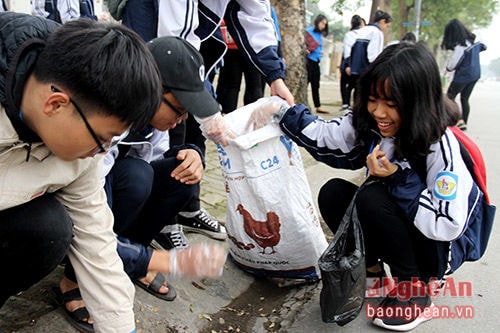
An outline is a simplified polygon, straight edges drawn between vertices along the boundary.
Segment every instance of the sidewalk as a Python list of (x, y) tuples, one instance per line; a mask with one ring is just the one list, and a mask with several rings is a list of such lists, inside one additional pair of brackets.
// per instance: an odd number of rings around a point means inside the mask
[[(280, 288), (265, 280), (255, 278), (243, 272), (228, 260), (221, 280), (168, 280), (177, 289), (178, 297), (172, 302), (161, 301), (137, 287), (135, 305), (137, 332), (145, 333), (196, 332), (268, 332), (313, 333), (339, 331), (344, 332), (384, 332), (370, 324), (363, 312), (352, 322), (343, 327), (322, 322), (319, 305), (320, 283), (300, 287)], [(435, 319), (418, 327), (412, 332), (441, 332), (445, 331), (468, 332), (498, 332), (497, 310), (499, 306), (500, 293), (496, 287), (496, 278), (500, 272), (500, 261), (499, 230), (495, 227), (486, 255), (476, 263), (467, 263), (452, 276), (456, 282), (471, 282), (472, 294), (464, 297), (457, 297), (450, 291), (435, 301), (438, 306), (450, 306), (452, 310), (457, 306), (473, 306), (474, 318), (458, 319), (458, 312), (454, 312), (455, 318)], [(48, 293), (49, 288), (57, 284), (63, 271), (59, 268), (49, 276), (22, 294), (11, 298), (0, 311), (0, 329), (4, 332), (77, 332), (68, 323), (61, 308), (55, 308)], [(496, 127), (500, 118), (497, 108), (500, 104), (499, 85), (487, 86), (478, 83), (472, 97), (472, 113), (468, 133), (482, 148), (488, 169), (490, 195), (494, 204), (500, 197), (500, 174), (496, 172), (500, 167), (498, 152), (500, 141)], [(226, 195), (223, 184), (215, 146), (207, 141), (207, 168), (202, 184), (202, 206), (215, 216), (224, 220)], [(314, 199), (316, 199), (320, 186), (330, 178), (341, 177), (357, 182), (361, 181), (364, 175), (362, 171), (335, 170), (313, 160), (306, 151), (302, 151), (302, 157)], [(340, 104), (338, 82), (334, 80), (322, 80), (321, 85), (321, 97), (324, 107), (331, 112), (326, 118), (340, 115), (338, 111)], [(191, 243), (212, 240), (196, 234), (187, 234)], [(331, 240), (331, 232), (326, 234)]]

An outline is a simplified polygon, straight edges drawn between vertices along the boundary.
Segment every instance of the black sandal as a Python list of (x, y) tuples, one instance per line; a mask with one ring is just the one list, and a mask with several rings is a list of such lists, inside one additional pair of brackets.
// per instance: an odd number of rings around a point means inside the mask
[(58, 305), (62, 306), (67, 317), (71, 325), (79, 331), (83, 333), (94, 333), (93, 324), (89, 324), (86, 320), (90, 315), (86, 307), (79, 308), (72, 312), (67, 309), (66, 304), (71, 301), (77, 301), (82, 300), (79, 288), (72, 289), (64, 293), (62, 293), (59, 287), (52, 287), (51, 292)]
[(134, 281), (136, 285), (151, 294), (161, 299), (168, 301), (173, 301), (177, 295), (176, 290), (172, 287), (170, 283), (166, 286), (168, 288), (168, 292), (166, 294), (158, 292), (165, 282), (165, 278), (162, 274), (158, 273), (157, 274), (151, 283), (147, 285), (137, 280)]

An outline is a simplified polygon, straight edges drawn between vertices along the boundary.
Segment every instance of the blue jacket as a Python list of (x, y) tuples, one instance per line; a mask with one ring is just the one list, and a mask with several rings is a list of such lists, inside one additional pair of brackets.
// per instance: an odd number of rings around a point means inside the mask
[(319, 43), (319, 46), (313, 51), (307, 55), (307, 58), (313, 61), (318, 62), (321, 60), (322, 56), (323, 45), (322, 40), (322, 33), (319, 31), (315, 31), (313, 26), (306, 28), (306, 32), (313, 36), (315, 40)]

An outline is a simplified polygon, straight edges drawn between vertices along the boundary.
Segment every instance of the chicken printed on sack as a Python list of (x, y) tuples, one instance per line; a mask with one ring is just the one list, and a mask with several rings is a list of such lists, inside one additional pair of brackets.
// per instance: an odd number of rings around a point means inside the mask
[(243, 217), (243, 224), (246, 234), (256, 242), (262, 249), (262, 254), (265, 254), (265, 250), (268, 246), (273, 250), (268, 254), (272, 254), (276, 252), (274, 248), (279, 242), (281, 237), (280, 234), (280, 227), (279, 216), (274, 212), (268, 212), (266, 215), (266, 221), (261, 221), (255, 220), (249, 212), (244, 208), (242, 204), (237, 205), (237, 210)]

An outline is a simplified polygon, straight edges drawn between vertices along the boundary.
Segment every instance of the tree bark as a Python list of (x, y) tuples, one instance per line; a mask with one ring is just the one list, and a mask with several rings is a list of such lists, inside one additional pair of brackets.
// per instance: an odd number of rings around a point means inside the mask
[(275, 0), (270, 3), (275, 7), (281, 31), (281, 45), (286, 66), (286, 84), (295, 98), (295, 102), (307, 104), (307, 78), (305, 64), (305, 0), (295, 0), (279, 1)]

